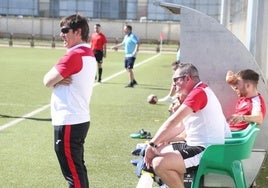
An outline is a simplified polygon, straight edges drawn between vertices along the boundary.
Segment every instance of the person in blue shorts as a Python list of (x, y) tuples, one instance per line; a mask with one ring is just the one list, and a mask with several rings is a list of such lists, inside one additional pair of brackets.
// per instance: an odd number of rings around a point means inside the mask
[(137, 36), (133, 33), (132, 32), (132, 26), (128, 25), (125, 25), (124, 27), (124, 31), (125, 35), (123, 41), (120, 43), (112, 47), (112, 49), (117, 50), (119, 47), (124, 46), (125, 48), (125, 62), (124, 60), (126, 70), (129, 74), (130, 79), (130, 83), (125, 86), (128, 87), (135, 87), (133, 86), (137, 84), (137, 82), (135, 79), (133, 71), (134, 64), (136, 59), (139, 48), (139, 40)]

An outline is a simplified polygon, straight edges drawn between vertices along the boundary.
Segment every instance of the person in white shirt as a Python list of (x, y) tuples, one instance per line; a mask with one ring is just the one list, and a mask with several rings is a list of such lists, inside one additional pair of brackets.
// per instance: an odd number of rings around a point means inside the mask
[(60, 35), (63, 41), (64, 46), (67, 48), (67, 52), (52, 69), (45, 74), (43, 81), (45, 86), (52, 89), (51, 104), (51, 109), (52, 123), (54, 126), (54, 144), (55, 150), (62, 172), (70, 187), (78, 188), (79, 187), (88, 188), (89, 186), (87, 172), (84, 159), (84, 144), (90, 124), (90, 115), (89, 106), (96, 74), (97, 64), (93, 53), (90, 47), (87, 43), (89, 34), (89, 26), (86, 18), (76, 14), (63, 18), (60, 23), (61, 31)]
[[(178, 108), (162, 125), (151, 140), (145, 152), (144, 160), (148, 169), (152, 167), (156, 175), (160, 177), (163, 182), (170, 188), (175, 188), (184, 187), (184, 173), (198, 166), (203, 152), (204, 152), (205, 148), (212, 144), (223, 144), (225, 136), (225, 129), (228, 128), (227, 124), (220, 102), (214, 93), (208, 86), (208, 85), (200, 81), (198, 70), (195, 66), (189, 63), (179, 65), (173, 76), (173, 81), (176, 86), (176, 92), (177, 92), (187, 96)], [(185, 131), (185, 142), (168, 143), (170, 139), (175, 137)]]

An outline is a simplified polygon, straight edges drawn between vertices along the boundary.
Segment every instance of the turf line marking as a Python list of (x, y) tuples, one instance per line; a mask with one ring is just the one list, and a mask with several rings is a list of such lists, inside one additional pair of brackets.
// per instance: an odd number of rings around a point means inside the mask
[[(27, 114), (26, 114), (19, 118), (15, 120), (11, 121), (10, 122), (0, 126), (0, 131), (1, 131), (7, 128), (15, 125), (22, 121), (26, 120), (26, 119), (31, 117), (45, 110), (50, 107), (50, 104), (48, 104), (35, 110)], [(137, 67), (146, 63), (159, 56), (160, 54), (160, 53), (147, 59), (135, 65), (134, 67)], [(112, 75), (111, 76), (104, 79), (103, 78), (103, 82), (107, 81), (126, 72), (126, 70), (123, 70), (119, 72)], [(94, 87), (100, 84), (101, 83), (96, 83), (95, 82)]]

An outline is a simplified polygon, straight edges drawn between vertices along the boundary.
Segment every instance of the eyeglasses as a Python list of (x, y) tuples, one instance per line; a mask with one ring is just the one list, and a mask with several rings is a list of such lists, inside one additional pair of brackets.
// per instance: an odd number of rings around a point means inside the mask
[(180, 76), (173, 78), (173, 82), (175, 83), (181, 78), (185, 78), (187, 76), (185, 75), (181, 76)]
[(61, 32), (64, 34), (67, 34), (71, 28), (67, 27), (63, 27), (65, 28), (61, 28)]

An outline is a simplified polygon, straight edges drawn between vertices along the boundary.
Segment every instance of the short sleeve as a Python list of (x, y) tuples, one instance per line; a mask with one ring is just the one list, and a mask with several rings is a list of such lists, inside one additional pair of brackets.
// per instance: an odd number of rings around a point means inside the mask
[(79, 54), (70, 52), (62, 57), (59, 62), (55, 65), (55, 67), (61, 75), (61, 76), (65, 78), (80, 71), (82, 67), (82, 60), (80, 55)]
[(195, 89), (190, 92), (190, 93), (186, 98), (183, 103), (184, 104), (191, 108), (194, 112), (196, 112), (202, 109), (206, 106), (207, 102), (208, 101), (207, 96), (204, 90), (202, 89), (204, 88), (195, 88)]

